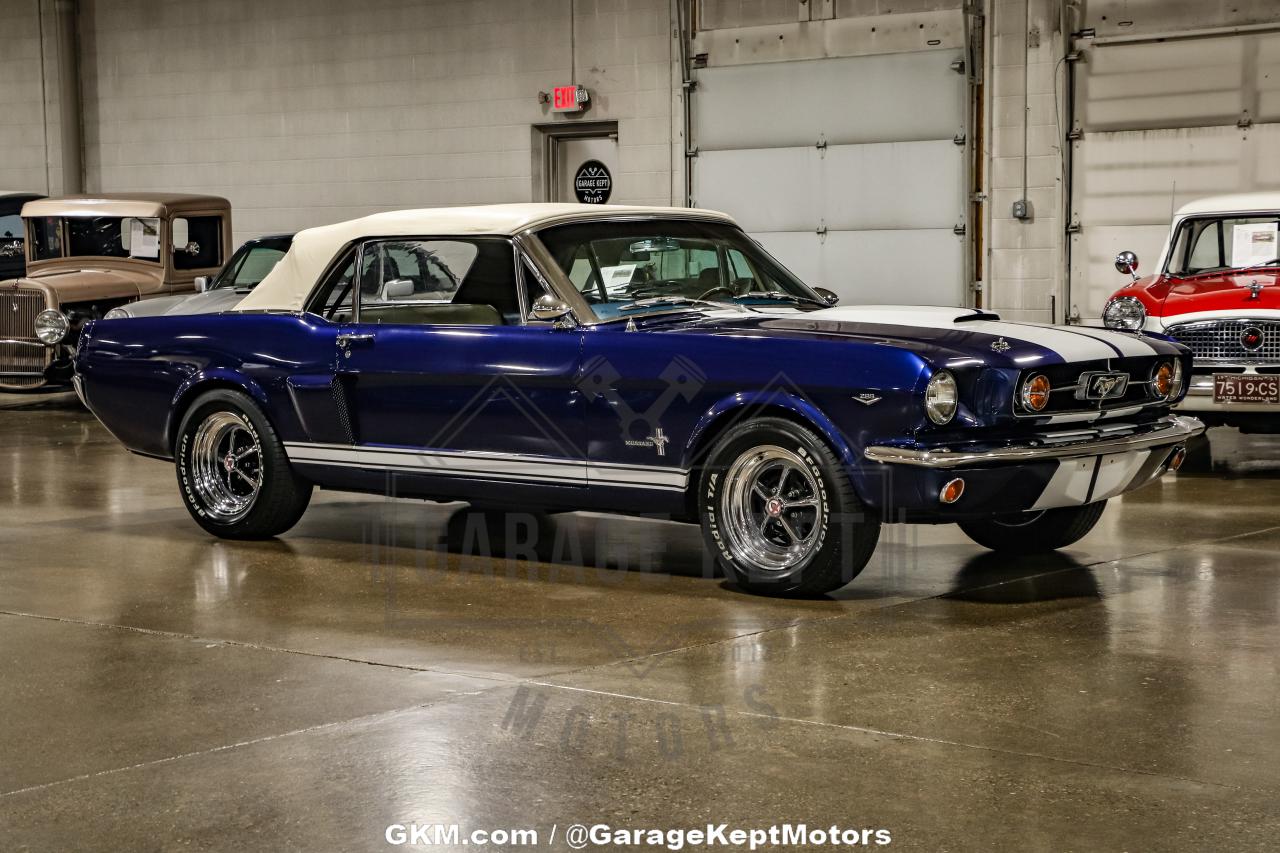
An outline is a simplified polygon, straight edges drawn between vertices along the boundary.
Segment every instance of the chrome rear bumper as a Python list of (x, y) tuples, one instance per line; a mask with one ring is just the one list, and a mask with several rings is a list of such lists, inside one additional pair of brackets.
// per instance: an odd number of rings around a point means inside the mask
[(1045, 460), (1058, 460), (1105, 455), (1143, 449), (1180, 444), (1204, 431), (1204, 424), (1193, 418), (1171, 415), (1149, 424), (1118, 424), (1082, 430), (1040, 435), (1028, 442), (986, 449), (955, 449), (948, 447), (917, 447), (874, 445), (865, 448), (864, 455), (869, 461), (937, 469), (990, 464), (1005, 464)]

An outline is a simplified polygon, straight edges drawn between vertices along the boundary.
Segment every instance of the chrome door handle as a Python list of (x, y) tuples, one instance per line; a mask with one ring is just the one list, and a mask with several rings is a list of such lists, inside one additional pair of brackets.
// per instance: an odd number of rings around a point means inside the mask
[(336, 343), (339, 348), (347, 348), (354, 344), (363, 344), (372, 343), (374, 339), (374, 335), (370, 333), (344, 333), (336, 335)]

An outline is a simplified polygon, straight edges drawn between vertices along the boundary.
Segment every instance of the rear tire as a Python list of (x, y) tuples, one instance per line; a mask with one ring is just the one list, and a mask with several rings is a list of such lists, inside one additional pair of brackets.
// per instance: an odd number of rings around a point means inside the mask
[(297, 522), (309, 503), (313, 486), (293, 472), (278, 436), (256, 404), (245, 394), (230, 390), (214, 390), (199, 397), (188, 410), (179, 429), (175, 453), (177, 476), (183, 501), (195, 521), (208, 532), (226, 539), (265, 539), (285, 532)]
[(958, 523), (963, 532), (978, 544), (999, 553), (1022, 555), (1045, 553), (1071, 545), (1089, 533), (1099, 520), (1106, 506), (1106, 500), (1082, 506), (1057, 508), (1034, 512)]
[(824, 594), (846, 585), (865, 567), (878, 542), (880, 519), (860, 502), (839, 459), (817, 435), (802, 426), (781, 418), (761, 418), (733, 427), (715, 443), (701, 474), (697, 505), (705, 541), (730, 579), (750, 591), (773, 595), (808, 596)]

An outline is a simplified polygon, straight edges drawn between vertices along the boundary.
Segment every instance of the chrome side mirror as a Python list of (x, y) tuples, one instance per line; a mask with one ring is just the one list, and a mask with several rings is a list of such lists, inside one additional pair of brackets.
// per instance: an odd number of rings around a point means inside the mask
[(1126, 250), (1119, 253), (1114, 260), (1115, 267), (1120, 273), (1130, 275), (1135, 281), (1138, 280), (1137, 270), (1138, 268), (1138, 257), (1134, 252)]
[(571, 314), (572, 309), (566, 302), (550, 294), (543, 294), (536, 298), (532, 306), (529, 316), (531, 320), (544, 322), (560, 320)]
[(194, 284), (196, 292), (203, 293), (207, 291), (211, 282), (210, 276), (197, 276), (194, 280)]
[(814, 287), (813, 290), (825, 301), (828, 306), (834, 306), (839, 303), (840, 297), (835, 293), (828, 289), (820, 287)]

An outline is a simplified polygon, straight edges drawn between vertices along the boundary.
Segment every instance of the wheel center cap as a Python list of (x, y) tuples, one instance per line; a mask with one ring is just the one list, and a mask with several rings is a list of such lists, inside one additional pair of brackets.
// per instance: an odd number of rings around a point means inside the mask
[(228, 453), (224, 458), (224, 464), (225, 468), (229, 473), (233, 470), (235, 466), (235, 462), (234, 458), (232, 454)]
[(765, 505), (765, 510), (770, 517), (777, 518), (782, 514), (783, 508), (783, 501), (777, 497), (773, 497), (768, 500)]

